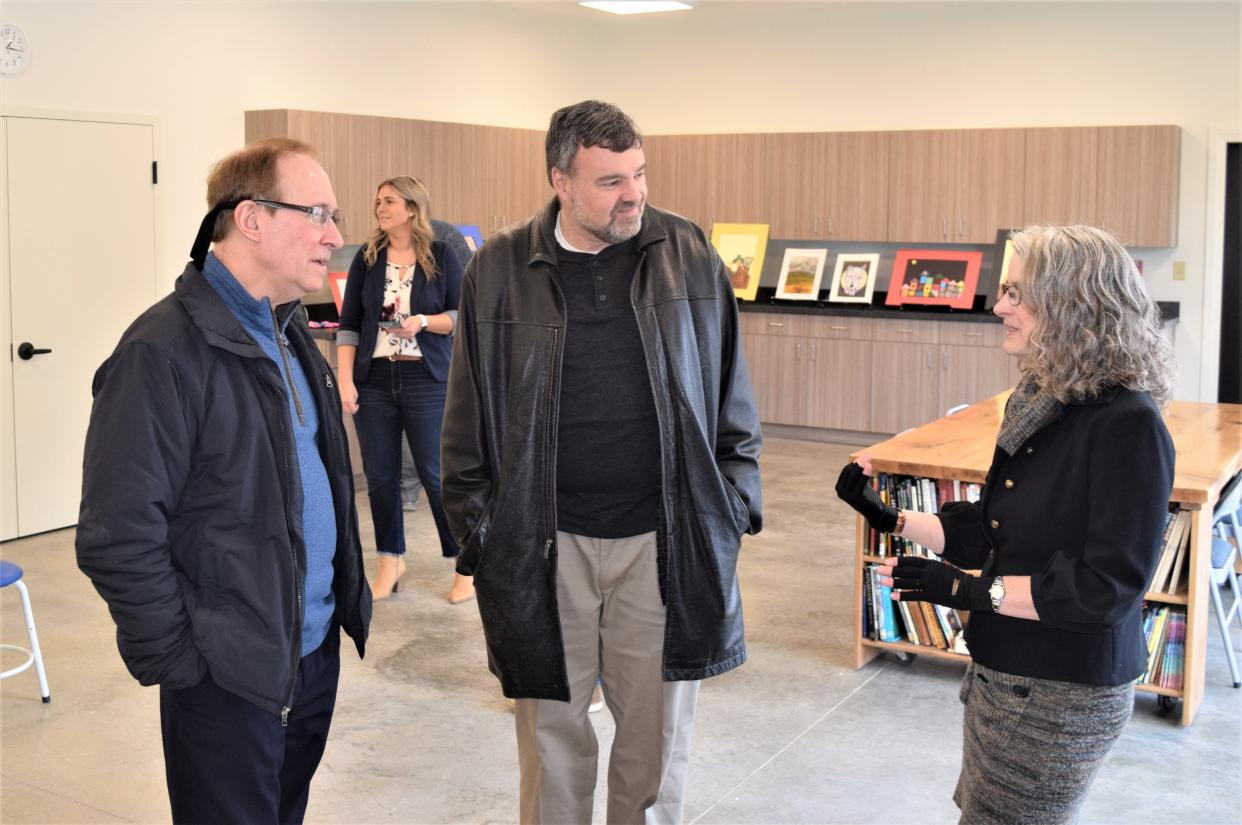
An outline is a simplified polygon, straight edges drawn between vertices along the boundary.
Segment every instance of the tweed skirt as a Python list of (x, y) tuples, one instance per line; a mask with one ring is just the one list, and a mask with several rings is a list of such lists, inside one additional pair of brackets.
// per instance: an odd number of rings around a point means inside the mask
[(1120, 735), (1133, 710), (1134, 683), (1105, 687), (1031, 678), (1001, 673), (971, 662), (959, 691), (964, 710), (962, 766), (954, 798), (961, 812), (962, 825), (1057, 825), (1076, 822), (1091, 784), (1107, 754)]

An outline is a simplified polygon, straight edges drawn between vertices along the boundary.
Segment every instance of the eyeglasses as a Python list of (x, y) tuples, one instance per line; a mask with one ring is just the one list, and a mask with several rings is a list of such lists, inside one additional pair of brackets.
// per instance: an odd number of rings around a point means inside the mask
[(341, 215), (340, 210), (328, 210), (327, 207), (321, 205), (307, 206), (257, 198), (252, 200), (256, 203), (273, 208), (284, 209), (302, 212), (306, 214), (308, 219), (314, 226), (321, 227), (325, 226), (330, 219), (344, 235), (345, 229), (345, 218)]
[(1003, 297), (1007, 299), (1012, 306), (1020, 306), (1022, 297), (1020, 287), (1007, 281), (1001, 281), (999, 288), (999, 297)]

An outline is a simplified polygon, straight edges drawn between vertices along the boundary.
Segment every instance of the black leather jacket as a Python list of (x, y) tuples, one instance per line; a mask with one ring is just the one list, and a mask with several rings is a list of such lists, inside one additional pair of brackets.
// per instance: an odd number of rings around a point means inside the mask
[[(134, 321), (93, 379), (94, 404), (85, 446), (83, 491), (76, 542), (78, 563), (107, 603), (117, 626), (117, 645), (130, 672), (144, 685), (160, 684), (175, 689), (194, 687), (209, 671), (214, 683), (275, 714), (290, 704), (300, 653), (306, 550), (300, 527), (302, 496), (284, 378), (192, 263), (177, 281), (175, 290)], [(337, 534), (333, 584), (337, 620), (363, 655), (372, 607), (363, 569), (348, 447), (334, 377), (301, 318), (292, 318), (284, 328), (291, 349), (305, 371), (319, 415), (319, 448), (332, 492)], [(299, 301), (276, 308), (280, 322), (303, 310)]]
[[(554, 277), (558, 254), (553, 232), (559, 205), (554, 200), (541, 214), (490, 239), (473, 258), (465, 273), (442, 437), (442, 494), (449, 522), (460, 545), (459, 572), (474, 575), (491, 667), (509, 697), (569, 700), (569, 693), (556, 596), (556, 438), (565, 319), (564, 299)], [(668, 681), (706, 678), (735, 668), (746, 659), (736, 562), (742, 534), (760, 531), (759, 421), (739, 340), (736, 302), (720, 259), (698, 226), (676, 215), (647, 207), (639, 237), (640, 265), (630, 292), (646, 356), (660, 429), (662, 478), (658, 538), (659, 583), (667, 611), (662, 677)]]

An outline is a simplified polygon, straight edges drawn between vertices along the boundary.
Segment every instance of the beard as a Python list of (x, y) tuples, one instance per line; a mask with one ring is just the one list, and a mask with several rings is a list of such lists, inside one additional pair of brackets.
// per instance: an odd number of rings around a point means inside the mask
[[(577, 201), (571, 202), (571, 215), (577, 224), (600, 241), (610, 245), (626, 241), (636, 236), (641, 228), (642, 216), (645, 205), (645, 198), (635, 201), (622, 202), (615, 206), (607, 224), (600, 225), (591, 222)], [(621, 210), (631, 208), (638, 205), (638, 211), (633, 217), (620, 217), (616, 214)]]

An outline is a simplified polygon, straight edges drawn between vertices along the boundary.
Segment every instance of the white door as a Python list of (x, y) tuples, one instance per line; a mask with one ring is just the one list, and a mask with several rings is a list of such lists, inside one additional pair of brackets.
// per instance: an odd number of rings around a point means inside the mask
[(80, 497), (84, 440), (91, 406), (91, 384), (94, 371), (113, 349), (122, 332), (155, 298), (154, 127), (149, 124), (119, 123), (4, 116), (6, 143), (13, 443), (16, 496), (15, 532), (5, 523), (0, 539), (28, 535), (76, 524)]

